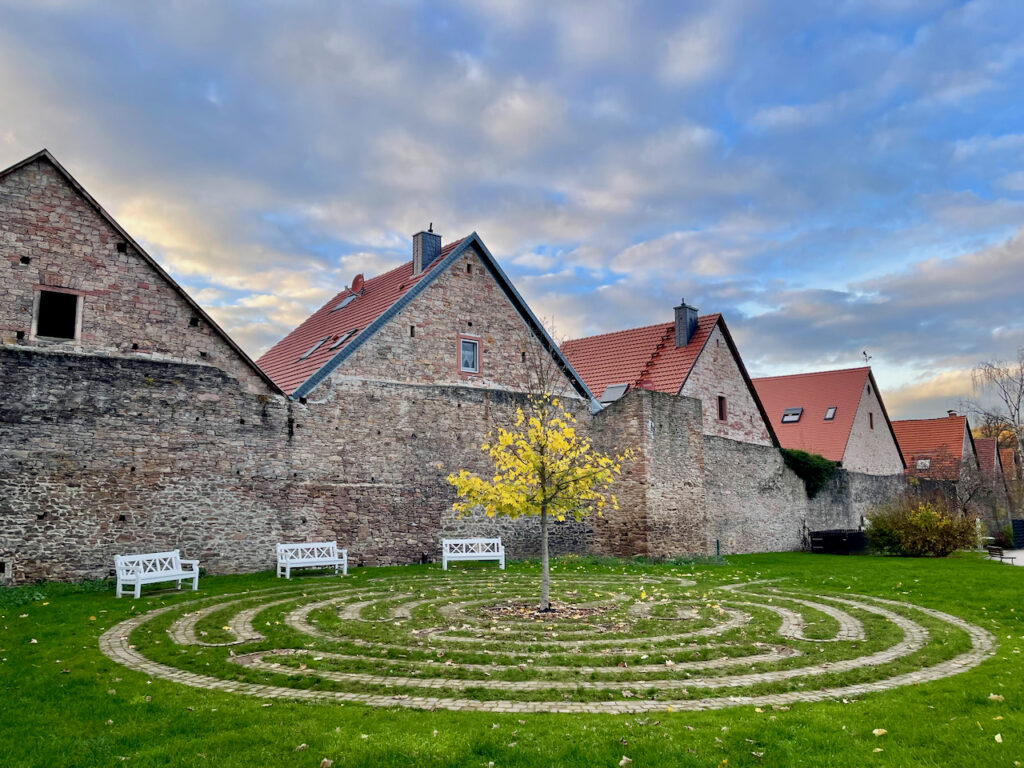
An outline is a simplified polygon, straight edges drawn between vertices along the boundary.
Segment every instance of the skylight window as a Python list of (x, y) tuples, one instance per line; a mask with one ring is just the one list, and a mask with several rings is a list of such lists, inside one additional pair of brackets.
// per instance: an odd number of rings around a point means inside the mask
[(304, 360), (310, 357), (314, 353), (325, 343), (330, 340), (331, 336), (325, 336), (314, 343), (307, 352), (304, 353), (298, 360)]
[(829, 421), (834, 420), (836, 414), (837, 408), (836, 406), (831, 406), (826, 409), (824, 420)]
[(782, 417), (782, 423), (796, 423), (801, 419), (803, 408), (801, 407), (796, 407), (794, 408), (788, 408), (784, 410)]
[(612, 402), (622, 397), (628, 389), (628, 383), (624, 383), (622, 384), (616, 384), (608, 385), (604, 390), (600, 398), (600, 403), (607, 404)]
[(344, 298), (331, 310), (332, 312), (337, 311), (349, 305), (356, 298), (357, 298), (356, 294), (351, 293)]
[(916, 463), (916, 468), (919, 470), (926, 470), (930, 469), (930, 458), (925, 458), (921, 459), (918, 459)]
[(330, 347), (331, 350), (338, 348), (356, 334), (357, 329), (353, 329), (344, 333), (340, 336), (334, 342)]

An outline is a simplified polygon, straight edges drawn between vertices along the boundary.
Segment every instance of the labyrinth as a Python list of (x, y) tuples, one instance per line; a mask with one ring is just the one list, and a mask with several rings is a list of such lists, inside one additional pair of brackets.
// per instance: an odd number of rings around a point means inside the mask
[(810, 593), (781, 580), (716, 583), (699, 572), (680, 576), (574, 572), (564, 568), (552, 578), (553, 613), (535, 611), (538, 574), (510, 568), (386, 575), (369, 569), (343, 579), (312, 577), (270, 588), (189, 600), (142, 613), (114, 626), (99, 638), (101, 650), (112, 660), (150, 676), (196, 687), (259, 697), (359, 703), (373, 706), (506, 712), (568, 712), (607, 713), (714, 709), (738, 706), (783, 707), (791, 703), (855, 697), (955, 675), (979, 664), (991, 653), (995, 642), (988, 632), (948, 614), (901, 601), (844, 592)]

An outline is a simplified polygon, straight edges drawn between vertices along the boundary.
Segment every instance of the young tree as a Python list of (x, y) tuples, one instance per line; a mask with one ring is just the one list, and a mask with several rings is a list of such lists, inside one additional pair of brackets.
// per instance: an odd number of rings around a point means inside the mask
[(482, 478), (464, 469), (447, 477), (460, 499), (452, 507), (461, 517), (480, 509), (489, 517), (500, 515), (514, 519), (523, 516), (540, 516), (542, 573), (540, 611), (550, 611), (550, 587), (548, 537), (550, 520), (563, 521), (570, 515), (578, 521), (594, 512), (599, 516), (607, 503), (617, 510), (617, 502), (610, 489), (624, 462), (632, 459), (631, 451), (610, 455), (595, 451), (589, 438), (577, 432), (575, 418), (558, 397), (547, 393), (528, 396), (527, 410), (517, 409), (512, 429), (498, 428), (480, 448), (488, 456), (494, 471), (492, 478)]

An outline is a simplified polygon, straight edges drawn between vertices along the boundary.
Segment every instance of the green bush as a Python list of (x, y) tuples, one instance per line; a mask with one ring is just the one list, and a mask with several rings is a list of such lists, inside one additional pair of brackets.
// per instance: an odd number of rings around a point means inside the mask
[(838, 464), (816, 454), (811, 454), (800, 450), (782, 449), (782, 454), (786, 465), (791, 469), (804, 481), (806, 494), (810, 498), (814, 498), (820, 490), (826, 486), (836, 471)]
[(869, 526), (866, 531), (870, 545), (875, 551), (902, 556), (915, 557), (927, 556), (944, 557), (957, 550), (978, 548), (978, 528), (975, 519), (952, 512), (941, 496), (931, 500), (903, 497), (895, 501), (877, 508), (868, 515)]

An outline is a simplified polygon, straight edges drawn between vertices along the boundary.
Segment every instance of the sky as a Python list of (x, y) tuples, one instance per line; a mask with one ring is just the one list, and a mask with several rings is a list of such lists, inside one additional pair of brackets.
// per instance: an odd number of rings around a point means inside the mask
[(362, 272), (371, 276), (411, 259), (411, 236), (431, 223), (447, 242), (476, 230), (532, 307), (558, 337), (570, 338), (671, 320), (679, 300), (725, 316), (752, 376), (860, 366), (866, 351), (893, 418), (941, 416), (971, 394), (970, 369), (981, 360), (1014, 358), (1024, 341), (1024, 8), (1019, 0), (718, 0), (706, 3), (581, 0), (450, 0), (104, 3), (87, 0), (0, 0), (0, 168), (46, 147), (250, 354), (256, 357)]

